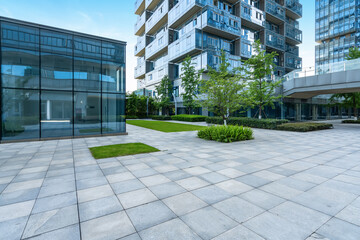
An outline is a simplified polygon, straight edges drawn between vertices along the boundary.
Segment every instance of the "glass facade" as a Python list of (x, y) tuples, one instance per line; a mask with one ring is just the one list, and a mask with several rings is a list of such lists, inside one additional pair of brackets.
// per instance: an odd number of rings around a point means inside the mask
[(331, 63), (344, 61), (349, 52), (349, 48), (356, 46), (360, 47), (360, 2), (357, 0), (316, 0), (316, 40), (319, 44), (316, 48), (316, 66), (326, 65)]
[(126, 133), (124, 116), (125, 112), (125, 52), (126, 44), (122, 42), (37, 25), (4, 18), (0, 18), (1, 46), (1, 124), (1, 141), (8, 141), (85, 136), (89, 135), (116, 134)]

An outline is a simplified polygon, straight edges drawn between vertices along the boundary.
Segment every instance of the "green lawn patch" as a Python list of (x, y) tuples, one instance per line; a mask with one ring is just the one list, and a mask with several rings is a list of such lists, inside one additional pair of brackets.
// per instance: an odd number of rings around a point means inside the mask
[(290, 131), (301, 132), (305, 132), (314, 131), (328, 129), (334, 128), (332, 124), (322, 123), (306, 122), (302, 122), (300, 123), (286, 123), (278, 126), (277, 129), (280, 130)]
[(102, 146), (90, 148), (90, 150), (94, 158), (97, 159), (116, 157), (123, 156), (139, 154), (146, 153), (156, 152), (161, 151), (155, 148), (142, 143), (129, 143), (125, 144), (121, 144)]
[(157, 121), (137, 120), (127, 120), (126, 123), (133, 125), (150, 129), (165, 132), (172, 132), (193, 131), (200, 130), (204, 128), (205, 128), (205, 126), (201, 126), (185, 124), (176, 123), (168, 122)]
[[(233, 125), (244, 126), (254, 128), (271, 129), (275, 129), (280, 125), (286, 123), (290, 122), (289, 121), (284, 119), (283, 120), (279, 119), (259, 119), (255, 118), (239, 117), (230, 117), (227, 122), (228, 125)], [(210, 124), (223, 124), (223, 119), (220, 117), (208, 117), (207, 119), (206, 117), (206, 122)]]
[(360, 124), (360, 120), (343, 120), (342, 123), (347, 124)]

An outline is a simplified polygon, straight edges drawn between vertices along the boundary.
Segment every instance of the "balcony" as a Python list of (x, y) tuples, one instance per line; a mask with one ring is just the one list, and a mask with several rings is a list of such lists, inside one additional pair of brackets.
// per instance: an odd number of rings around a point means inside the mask
[(167, 17), (169, 5), (168, 7), (168, 1), (165, 1), (159, 5), (154, 12), (148, 19), (146, 22), (146, 28), (147, 34), (152, 35), (154, 35), (160, 27), (161, 27), (167, 23)]
[(229, 39), (234, 39), (238, 38), (241, 33), (241, 19), (229, 13), (222, 11), (217, 8), (208, 6), (202, 15), (202, 29), (207, 32), (211, 33), (215, 35)]
[(265, 13), (259, 9), (243, 1), (241, 3), (241, 13), (242, 25), (249, 28), (257, 30), (260, 30), (265, 24)]
[(176, 28), (185, 21), (191, 17), (197, 12), (201, 10), (201, 9), (206, 3), (211, 1), (205, 0), (179, 0), (177, 4), (169, 11), (168, 18), (169, 18), (168, 23), (170, 28)]
[(266, 29), (262, 32), (262, 38), (264, 38), (265, 45), (268, 47), (270, 47), (278, 50), (285, 51), (285, 37), (270, 30)]
[(146, 13), (147, 12), (143, 12), (141, 16), (138, 16), (137, 22), (135, 24), (134, 29), (135, 35), (139, 36), (143, 35), (145, 31)]
[[(145, 0), (145, 9), (148, 10), (153, 11), (156, 6), (163, 0)], [(168, 3), (168, 0), (164, 0), (167, 1)]]
[(292, 46), (288, 44), (286, 44), (286, 50), (284, 50), (288, 53), (290, 53), (294, 55), (299, 56), (299, 47), (297, 46)]
[(146, 60), (152, 60), (156, 58), (166, 52), (169, 42), (169, 30), (162, 29), (159, 33), (158, 32), (152, 42), (146, 47)]
[(302, 58), (301, 58), (296, 55), (286, 52), (285, 55), (285, 66), (287, 70), (291, 71), (297, 69), (301, 69), (302, 67)]
[(145, 7), (145, 0), (135, 0), (135, 14), (140, 15), (143, 11), (144, 13)]
[(166, 75), (169, 75), (169, 64), (167, 63), (163, 65), (162, 65), (147, 73), (146, 74), (145, 80), (146, 82), (146, 86), (153, 85), (160, 82), (162, 78)]
[(267, 19), (278, 24), (279, 24), (285, 21), (285, 11), (284, 7), (271, 0), (267, 0), (266, 2), (265, 11), (267, 15), (266, 16)]
[(286, 15), (292, 18), (293, 19), (298, 19), (302, 17), (302, 4), (299, 3), (299, 0), (286, 0), (285, 4), (286, 8)]
[(146, 40), (146, 36), (144, 35), (142, 36), (137, 38), (137, 45), (136, 43), (135, 48), (134, 55), (139, 57), (144, 55), (145, 54)]
[(169, 45), (168, 50), (169, 57), (169, 61), (174, 62), (182, 61), (187, 55), (193, 55), (197, 52), (201, 51), (201, 31), (197, 29), (194, 29), (188, 33), (185, 34), (181, 37)]
[(135, 79), (143, 79), (145, 77), (146, 71), (146, 64), (145, 57), (141, 57), (137, 59), (137, 66), (135, 67), (135, 71), (134, 75)]
[(298, 29), (291, 25), (287, 24), (285, 26), (285, 31), (286, 41), (293, 45), (296, 45), (302, 43), (302, 31)]
[(252, 44), (255, 42), (245, 39), (241, 39), (241, 56), (245, 58), (249, 58), (251, 57), (253, 52), (252, 49)]

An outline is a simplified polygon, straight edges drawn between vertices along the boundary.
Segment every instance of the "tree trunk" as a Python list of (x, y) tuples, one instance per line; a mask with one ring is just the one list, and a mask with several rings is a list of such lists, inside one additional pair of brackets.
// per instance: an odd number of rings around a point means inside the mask
[(356, 98), (354, 95), (353, 99), (353, 103), (354, 115), (355, 120), (357, 120), (358, 115), (357, 110)]
[(261, 121), (262, 117), (262, 104), (260, 104), (259, 107), (259, 118)]
[(224, 127), (225, 126), (227, 126), (227, 120), (225, 116), (223, 116)]

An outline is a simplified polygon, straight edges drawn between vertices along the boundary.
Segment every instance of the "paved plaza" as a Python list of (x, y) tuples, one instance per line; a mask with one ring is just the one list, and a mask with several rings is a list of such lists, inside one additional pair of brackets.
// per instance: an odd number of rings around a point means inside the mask
[[(196, 138), (196, 132), (164, 133), (128, 125), (129, 136), (102, 137), (82, 139), (6, 144), (0, 144), (0, 239), (63, 239), (70, 240), (75, 239), (170, 240), (193, 239), (239, 240), (246, 239), (256, 240), (265, 239), (302, 240), (329, 239), (360, 240), (360, 126), (335, 124), (335, 129), (308, 133), (299, 133), (254, 129), (255, 140), (228, 144), (207, 141)], [(124, 157), (96, 160), (90, 154), (88, 147), (131, 142), (141, 142), (159, 148), (161, 152)]]

